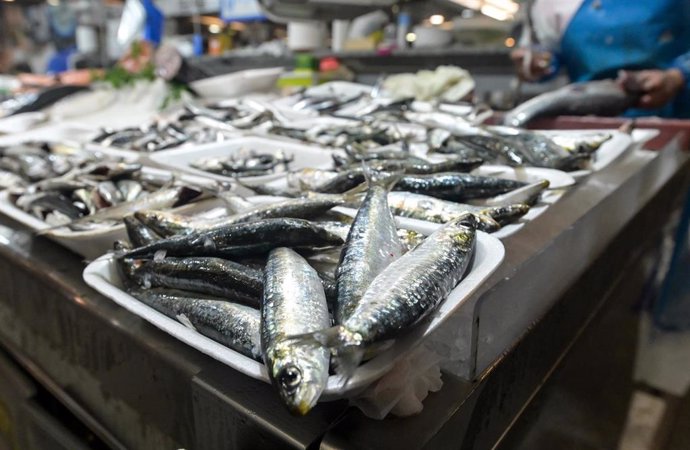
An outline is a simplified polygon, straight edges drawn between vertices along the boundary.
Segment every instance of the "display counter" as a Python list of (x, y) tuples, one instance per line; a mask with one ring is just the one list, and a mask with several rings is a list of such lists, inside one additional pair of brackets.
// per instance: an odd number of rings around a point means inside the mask
[[(506, 259), (496, 272), (432, 340), (453, 339), (456, 349), (451, 360), (443, 362), (443, 388), (426, 399), (423, 412), (410, 418), (368, 419), (344, 401), (320, 404), (305, 418), (291, 417), (269, 385), (244, 376), (167, 335), (86, 286), (82, 280), (83, 261), (78, 256), (4, 218), (0, 219), (0, 345), (9, 361), (65, 408), (66, 414), (54, 418), (60, 424), (68, 413), (93, 435), (93, 441), (114, 448), (176, 448), (199, 449), (242, 448), (490, 448), (512, 436), (517, 424), (527, 425), (522, 414), (559, 366), (566, 363), (573, 347), (584, 338), (600, 316), (615, 306), (626, 310), (635, 302), (652, 267), (647, 263), (690, 182), (690, 164), (678, 138), (670, 138), (655, 152), (630, 152), (609, 167), (582, 180), (547, 211), (505, 241)], [(634, 349), (634, 343), (615, 339), (623, 326), (608, 329), (612, 341)], [(615, 372), (617, 368), (603, 366), (596, 370)], [(23, 420), (18, 413), (9, 416), (17, 423)], [(0, 389), (0, 403), (9, 402)]]

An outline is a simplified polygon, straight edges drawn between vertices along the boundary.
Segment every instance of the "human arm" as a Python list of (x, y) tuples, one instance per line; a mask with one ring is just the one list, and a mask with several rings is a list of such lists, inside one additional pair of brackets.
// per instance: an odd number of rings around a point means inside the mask
[(639, 107), (647, 109), (654, 109), (662, 107), (680, 95), (683, 91), (690, 92), (690, 51), (674, 59), (669, 68), (637, 71), (622, 71), (619, 77), (619, 83), (629, 91), (640, 94)]

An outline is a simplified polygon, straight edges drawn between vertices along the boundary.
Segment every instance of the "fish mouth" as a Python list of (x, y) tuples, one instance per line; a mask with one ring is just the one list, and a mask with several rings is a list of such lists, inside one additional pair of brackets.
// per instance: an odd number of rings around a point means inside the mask
[(306, 401), (302, 401), (295, 405), (291, 408), (290, 407), (290, 411), (293, 415), (302, 417), (307, 415), (310, 411), (311, 410), (313, 405)]

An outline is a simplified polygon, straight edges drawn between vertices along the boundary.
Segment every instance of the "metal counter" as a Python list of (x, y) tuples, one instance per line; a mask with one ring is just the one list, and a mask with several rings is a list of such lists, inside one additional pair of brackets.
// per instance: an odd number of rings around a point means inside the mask
[(586, 179), (517, 234), (505, 240), (506, 259), (499, 269), (433, 339), (459, 341), (451, 360), (444, 363), (444, 388), (428, 397), (421, 415), (405, 419), (369, 420), (343, 402), (319, 404), (306, 419), (289, 416), (270, 386), (242, 375), (170, 337), (87, 287), (80, 278), (84, 265), (79, 257), (43, 238), (33, 236), (11, 220), (0, 218), (0, 347), (109, 447), (142, 449), (301, 448), (491, 448), (506, 437), (526, 406), (598, 315), (621, 298), (620, 288), (639, 289), (640, 272), (631, 270), (645, 260), (690, 183), (689, 161), (675, 140), (655, 155), (629, 154), (610, 167)]

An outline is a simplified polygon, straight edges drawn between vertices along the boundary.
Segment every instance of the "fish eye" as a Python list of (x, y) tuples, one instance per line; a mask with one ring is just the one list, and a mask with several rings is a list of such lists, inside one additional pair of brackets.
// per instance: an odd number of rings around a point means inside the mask
[(292, 365), (288, 365), (282, 369), (278, 376), (278, 380), (281, 386), (288, 392), (294, 392), (299, 386), (302, 380), (302, 375), (300, 369)]

